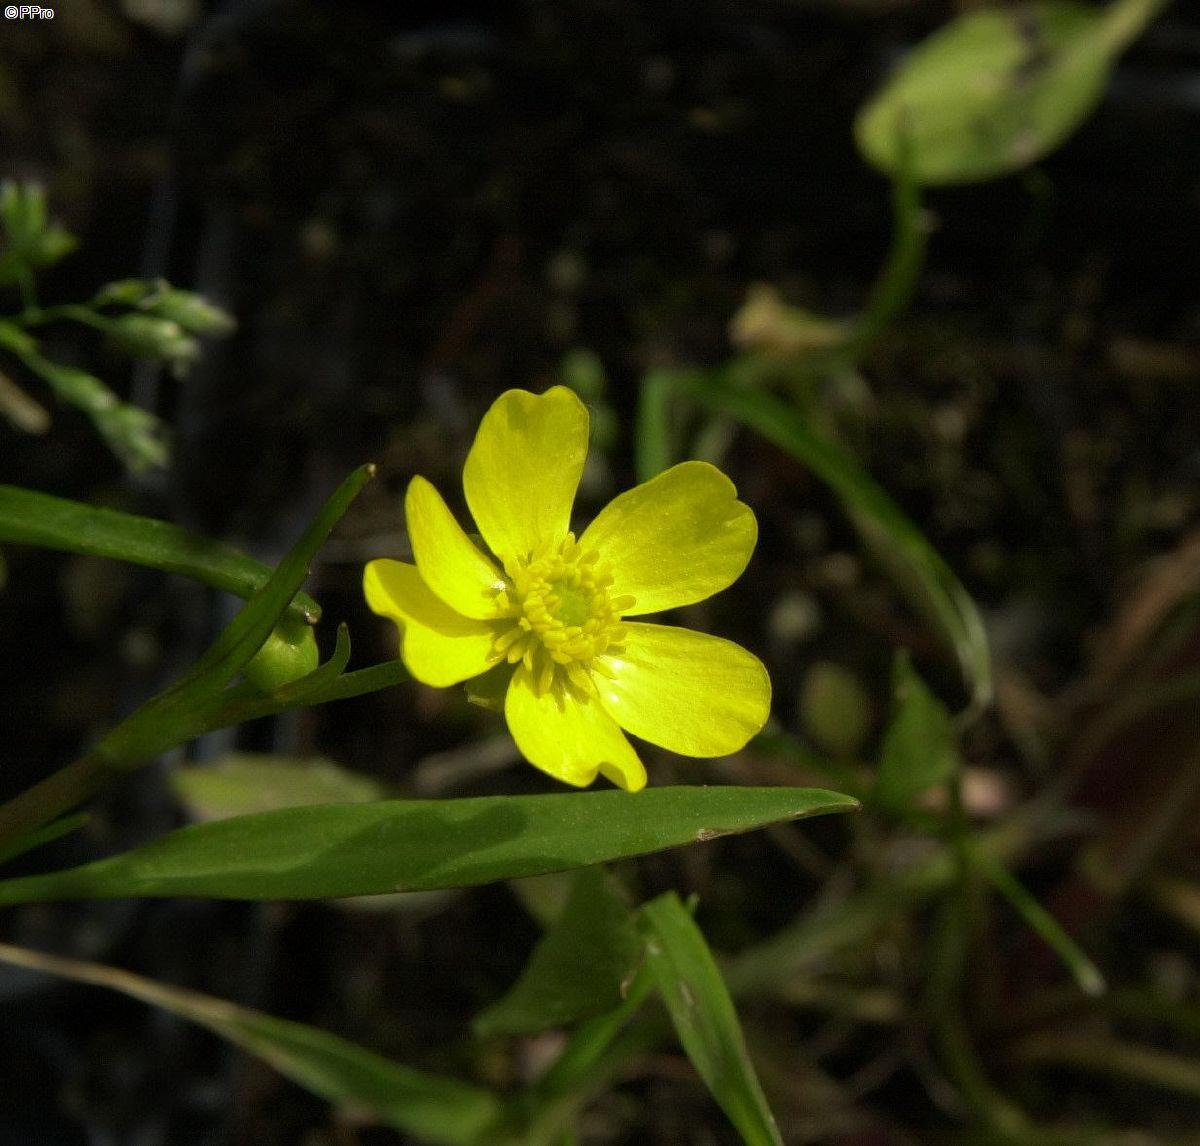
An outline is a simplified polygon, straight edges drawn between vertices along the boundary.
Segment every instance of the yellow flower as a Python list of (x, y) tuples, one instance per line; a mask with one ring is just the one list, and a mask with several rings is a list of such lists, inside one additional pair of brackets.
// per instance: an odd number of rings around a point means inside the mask
[(416, 679), (439, 688), (474, 678), (498, 665), (514, 666), (503, 700), (508, 727), (521, 753), (536, 766), (565, 783), (585, 787), (601, 772), (618, 786), (636, 792), (647, 782), (644, 766), (622, 730), (677, 753), (700, 758), (738, 751), (764, 725), (770, 707), (770, 682), (762, 662), (733, 642), (685, 629), (624, 619), (694, 603), (727, 587), (744, 571), (757, 537), (756, 520), (727, 477), (706, 462), (686, 461), (614, 499), (578, 538), (570, 530), (572, 507), (587, 453), (588, 412), (568, 388), (554, 387), (541, 396), (515, 389), (500, 396), (484, 417), (465, 464), (463, 481), (467, 504), (489, 553), (466, 535), (436, 489), (420, 475), (409, 484), (404, 508), (416, 565), (381, 558), (366, 565), (363, 587), (371, 609), (400, 626), (402, 660)]

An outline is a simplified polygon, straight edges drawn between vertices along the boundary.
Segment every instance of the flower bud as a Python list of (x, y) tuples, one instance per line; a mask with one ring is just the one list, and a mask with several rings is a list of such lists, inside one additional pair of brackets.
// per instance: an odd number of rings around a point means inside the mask
[(193, 334), (224, 335), (231, 333), (236, 324), (232, 316), (197, 293), (169, 288), (148, 307), (157, 316), (174, 321), (185, 330)]
[(319, 655), (313, 627), (290, 613), (285, 613), (260, 649), (243, 670), (245, 679), (262, 692), (272, 692), (308, 674), (318, 667)]
[(141, 314), (128, 314), (112, 320), (111, 330), (113, 335), (128, 352), (136, 356), (156, 358), (175, 363), (189, 363), (197, 357), (198, 349), (195, 341), (179, 323), (170, 319)]

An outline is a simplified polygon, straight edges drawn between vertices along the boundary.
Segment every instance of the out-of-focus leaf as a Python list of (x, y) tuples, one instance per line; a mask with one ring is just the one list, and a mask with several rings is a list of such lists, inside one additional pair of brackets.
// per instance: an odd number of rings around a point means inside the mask
[(476, 1142), (480, 1133), (494, 1121), (501, 1106), (486, 1090), (449, 1078), (409, 1069), (354, 1043), (305, 1024), (288, 1021), (189, 990), (171, 987), (115, 968), (47, 955), (0, 943), (0, 960), (78, 982), (104, 987), (145, 1002), (200, 1025), (258, 1057), (301, 1086), (360, 1117), (383, 1123), (430, 1143), (463, 1146)]
[(627, 904), (600, 867), (581, 868), (574, 876), (571, 893), (562, 915), (536, 947), (521, 976), (508, 993), (476, 1018), (474, 1028), (478, 1036), (531, 1033), (566, 1025), (617, 1007), (621, 1002), (621, 987), (638, 957), (640, 946)]
[(820, 789), (675, 786), (630, 794), (617, 791), (425, 801), (394, 801), (293, 808), (185, 827), (132, 851), (74, 869), (0, 882), (0, 904), (50, 899), (190, 896), (253, 899), (311, 899), (464, 886), (585, 866), (752, 830), (770, 824), (858, 807), (852, 798)]
[[(271, 568), (227, 545), (198, 536), (167, 522), (97, 507), (14, 486), (0, 485), (0, 540), (113, 559), (179, 574), (247, 599), (265, 584), (272, 572)], [(290, 606), (294, 616), (312, 623), (320, 617), (320, 608), (308, 595), (299, 592)]]
[(741, 348), (787, 355), (797, 355), (816, 349), (825, 349), (845, 343), (852, 332), (852, 323), (842, 319), (833, 319), (787, 304), (773, 284), (755, 283), (748, 290), (746, 300), (730, 320), (729, 335), (732, 342)]
[(782, 1146), (782, 1140), (748, 1054), (733, 1002), (705, 939), (676, 894), (669, 893), (645, 905), (640, 913), (646, 945), (646, 966), (664, 1000), (683, 1047), (698, 1072), (748, 1146)]
[(874, 796), (883, 806), (898, 810), (906, 808), (918, 797), (954, 774), (959, 764), (957, 741), (952, 720), (944, 705), (932, 694), (914, 669), (907, 654), (902, 652), (897, 655), (893, 671), (894, 713), (883, 738)]
[(856, 674), (839, 663), (821, 660), (811, 665), (805, 675), (799, 698), (800, 717), (806, 733), (823, 749), (843, 758), (853, 756), (859, 752), (871, 731), (872, 713), (871, 699)]
[(659, 370), (645, 375), (640, 384), (636, 423), (635, 466), (638, 480), (644, 482), (667, 469), (673, 462), (671, 415), (671, 399), (676, 387), (676, 375), (672, 372)]
[(247, 685), (227, 687), (263, 644), (306, 578), (312, 559), (331, 530), (374, 472), (373, 465), (360, 467), (342, 482), (269, 578), (187, 673), (108, 732), (90, 751), (44, 781), (0, 806), (0, 841), (20, 838), (73, 808), (120, 775), (137, 768), (171, 746), (181, 744), (206, 731), (255, 716), (282, 711), (301, 703), (317, 703), (362, 691), (362, 684), (397, 677), (392, 665), (376, 666), (354, 681), (338, 681), (350, 655), (346, 627), (339, 627), (337, 645), (329, 661), (304, 677), (261, 697)]
[(1101, 995), (1107, 990), (1105, 979), (1099, 969), (1053, 915), (1000, 863), (984, 849), (972, 846), (967, 853), (973, 864), (1008, 900), (1032, 930), (1058, 954), (1084, 993), (1093, 997)]
[(7, 248), (0, 258), (0, 285), (17, 281), (31, 270), (54, 264), (76, 248), (77, 240), (60, 226), (48, 221), (44, 190), (37, 184), (6, 180), (0, 187), (0, 222), (3, 226)]
[(7, 419), (12, 425), (26, 433), (38, 435), (45, 433), (50, 427), (51, 417), (48, 411), (20, 388), (4, 373), (0, 370), (0, 415)]
[(918, 607), (929, 613), (958, 657), (964, 680), (977, 708), (990, 704), (992, 692), (991, 664), (985, 629), (976, 605), (947, 564), (918, 529), (853, 458), (828, 441), (815, 435), (791, 407), (765, 393), (734, 389), (717, 378), (696, 373), (681, 377), (678, 384), (698, 401), (712, 409), (734, 417), (812, 469), (839, 496), (867, 541), (888, 554), (902, 576), (900, 582)]
[(1164, 0), (1117, 0), (1107, 10), (1066, 0), (1049, 1), (965, 12), (915, 48), (880, 94), (860, 112), (854, 128), (859, 147), (870, 163), (893, 175), (900, 169), (901, 138), (910, 147), (913, 176), (926, 185), (974, 182), (998, 177), (1036, 162), (1067, 139), (1100, 102), (1115, 58), (1163, 5)]
[(266, 754), (230, 753), (207, 764), (178, 768), (170, 776), (171, 787), (192, 816), (199, 820), (216, 820), (284, 808), (333, 803), (363, 803), (384, 798), (386, 792), (382, 785), (370, 777), (351, 772), (324, 758), (290, 759)]
[(1010, 1052), (1015, 1062), (1060, 1070), (1066, 1069), (1113, 1076), (1119, 1086), (1127, 1086), (1132, 1080), (1194, 1098), (1200, 1098), (1200, 1065), (1193, 1054), (1174, 1053), (1141, 1043), (1127, 1042), (1093, 1030), (1084, 1034), (1046, 1032), (1030, 1034), (1015, 1041)]
[(0, 848), (0, 863), (4, 863), (16, 857), (77, 830), (85, 824), (88, 818), (85, 814), (79, 813), (56, 820), (27, 835), (15, 840)]

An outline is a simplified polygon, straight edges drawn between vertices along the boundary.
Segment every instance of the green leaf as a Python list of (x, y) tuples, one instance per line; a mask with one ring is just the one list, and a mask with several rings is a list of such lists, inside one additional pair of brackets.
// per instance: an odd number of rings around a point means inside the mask
[(672, 436), (671, 399), (676, 387), (676, 376), (674, 372), (658, 370), (650, 372), (643, 377), (639, 388), (638, 409), (635, 424), (635, 467), (638, 480), (644, 482), (667, 469), (673, 462)]
[(856, 674), (845, 666), (830, 661), (820, 660), (810, 665), (805, 675), (799, 696), (799, 713), (801, 722), (808, 736), (821, 748), (843, 759), (857, 755), (870, 734), (872, 723), (871, 699)]
[(181, 767), (174, 770), (169, 777), (170, 786), (193, 818), (208, 821), (284, 808), (332, 803), (364, 803), (384, 798), (385, 788), (371, 777), (351, 772), (324, 758), (293, 759), (255, 753), (229, 753), (207, 764)]
[(45, 194), (42, 187), (35, 183), (21, 183), (6, 179), (0, 186), (0, 220), (3, 224), (8, 244), (26, 258), (46, 226), (47, 218)]
[(584, 866), (747, 831), (769, 824), (857, 808), (855, 800), (834, 792), (804, 788), (670, 787), (630, 794), (619, 791), (322, 806), (287, 809), (190, 826), (128, 852), (74, 869), (0, 882), (0, 905), (47, 899), (191, 896), (252, 899), (313, 899), (466, 886)]
[(16, 282), (31, 269), (53, 265), (77, 247), (77, 239), (59, 225), (48, 223), (44, 189), (39, 184), (5, 181), (0, 187), (0, 221), (3, 225), (8, 248), (0, 262), (0, 283)]
[(656, 1016), (639, 1016), (654, 983), (643, 962), (629, 985), (623, 1002), (608, 1012), (579, 1024), (568, 1036), (561, 1055), (518, 1101), (510, 1106), (503, 1123), (494, 1128), (494, 1132), (481, 1140), (481, 1146), (491, 1146), (491, 1142), (514, 1141), (523, 1146), (559, 1146), (570, 1139), (579, 1111), (594, 1097), (616, 1081), (632, 1062), (656, 1046), (667, 1032)]
[[(89, 505), (14, 486), (0, 485), (0, 540), (113, 559), (181, 575), (247, 599), (265, 584), (272, 572), (271, 568), (227, 545), (201, 537), (167, 522)], [(311, 624), (320, 618), (320, 608), (312, 598), (300, 592), (290, 606), (292, 615)]]
[[(343, 481), (280, 564), (193, 667), (179, 681), (150, 700), (101, 740), (96, 751), (108, 759), (138, 763), (213, 726), (201, 715), (206, 702), (223, 703), (222, 689), (247, 665), (262, 646), (308, 574), (309, 565), (328, 534), (375, 471), (371, 465), (360, 467)], [(310, 675), (281, 688), (273, 696), (283, 695), (288, 689), (301, 691), (316, 674), (328, 675), (328, 666), (323, 666)], [(339, 674), (349, 652), (345, 634), (338, 634), (343, 648), (335, 655), (339, 662), (332, 675)]]
[(1164, 0), (1120, 0), (1105, 10), (1065, 0), (967, 12), (950, 22), (913, 51), (880, 94), (860, 112), (854, 128), (859, 147), (869, 161), (890, 175), (899, 172), (901, 139), (910, 147), (914, 178), (926, 185), (964, 183), (996, 178), (1029, 165), (1055, 149), (1073, 133), (1099, 103), (1117, 55), (1162, 6)]
[(696, 373), (680, 377), (680, 385), (696, 400), (716, 411), (731, 415), (808, 466), (838, 494), (865, 539), (890, 560), (893, 571), (916, 604), (931, 616), (957, 655), (964, 679), (976, 707), (986, 707), (992, 696), (991, 664), (985, 629), (976, 606), (951, 569), (914, 524), (901, 511), (882, 488), (838, 447), (813, 433), (791, 407), (767, 394), (731, 388), (718, 377)]
[(901, 811), (927, 791), (950, 778), (959, 766), (957, 739), (952, 720), (944, 705), (932, 694), (914, 669), (907, 654), (903, 652), (897, 655), (893, 670), (894, 714), (883, 738), (880, 762), (873, 795), (883, 806)]
[(333, 494), (282, 562), (189, 672), (148, 701), (106, 735), (87, 754), (0, 806), (0, 845), (27, 834), (80, 803), (125, 772), (141, 766), (161, 752), (206, 731), (245, 719), (276, 713), (301, 704), (313, 704), (358, 693), (402, 677), (393, 664), (381, 665), (352, 675), (354, 680), (338, 680), (349, 658), (349, 638), (344, 626), (339, 627), (336, 647), (329, 661), (310, 673), (265, 695), (257, 695), (249, 683), (227, 688), (228, 683), (252, 659), (295, 596), (308, 573), (309, 563), (349, 504), (374, 473), (374, 466), (364, 466), (350, 475)]
[(28, 834), (12, 841), (0, 848), (0, 863), (5, 863), (14, 858), (78, 830), (86, 823), (88, 818), (86, 814), (79, 813), (55, 820)]
[(638, 958), (640, 946), (626, 901), (601, 867), (587, 867), (575, 873), (571, 893), (561, 917), (538, 944), (519, 979), (506, 995), (478, 1016), (473, 1025), (478, 1036), (532, 1033), (567, 1025), (620, 1006), (622, 986)]
[(693, 1065), (748, 1146), (782, 1146), (782, 1140), (747, 1052), (733, 1002), (703, 935), (675, 893), (668, 893), (641, 908), (648, 968), (665, 1003), (683, 1047)]
[(118, 991), (193, 1022), (266, 1061), (285, 1076), (314, 1093), (338, 1105), (426, 1141), (451, 1146), (469, 1146), (495, 1120), (501, 1105), (488, 1091), (452, 1079), (409, 1069), (354, 1043), (305, 1024), (287, 1021), (197, 992), (172, 987), (118, 969), (47, 955), (0, 943), (0, 959), (19, 966)]

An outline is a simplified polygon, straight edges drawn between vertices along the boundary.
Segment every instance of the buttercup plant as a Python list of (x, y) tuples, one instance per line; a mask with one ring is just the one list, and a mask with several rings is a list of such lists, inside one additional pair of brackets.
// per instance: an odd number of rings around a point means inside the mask
[(416, 564), (380, 558), (366, 565), (363, 588), (371, 608), (400, 626), (402, 660), (414, 678), (433, 686), (449, 686), (492, 671), (508, 675), (503, 704), (507, 725), (524, 757), (566, 784), (588, 786), (600, 772), (620, 787), (635, 792), (646, 785), (646, 770), (625, 732), (683, 755), (708, 758), (738, 751), (765, 725), (772, 693), (766, 669), (756, 657), (731, 641), (677, 627), (627, 619), (699, 602), (727, 587), (745, 570), (757, 538), (756, 520), (727, 477), (707, 462), (685, 461), (614, 499), (578, 538), (570, 528), (573, 504), (588, 450), (588, 410), (574, 393), (561, 385), (539, 395), (516, 389), (502, 394), (485, 415), (465, 464), (462, 488), (487, 553), (465, 533), (434, 486), (420, 476), (411, 479), (404, 508)]

